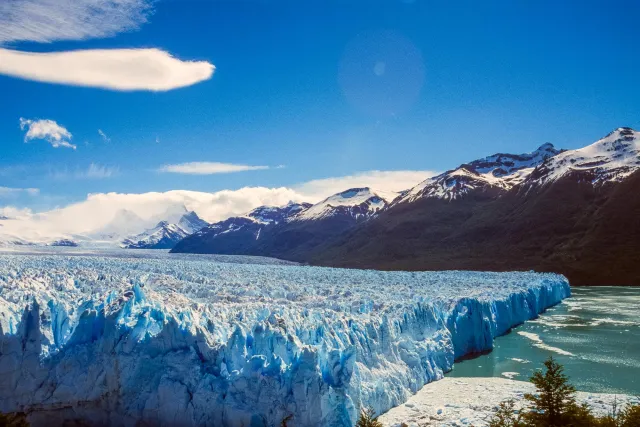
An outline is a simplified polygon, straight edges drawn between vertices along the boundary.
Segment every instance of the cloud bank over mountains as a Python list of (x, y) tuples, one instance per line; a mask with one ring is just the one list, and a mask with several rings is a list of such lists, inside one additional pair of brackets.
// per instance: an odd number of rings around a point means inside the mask
[(216, 222), (232, 216), (242, 215), (259, 206), (266, 205), (280, 206), (292, 201), (303, 201), (315, 203), (335, 193), (354, 187), (371, 186), (381, 191), (394, 192), (404, 190), (435, 173), (428, 171), (371, 171), (344, 177), (339, 177), (315, 180), (287, 187), (268, 188), (264, 187), (246, 187), (235, 190), (224, 190), (210, 193), (204, 192), (181, 190), (135, 194), (113, 193), (89, 194), (86, 200), (41, 213), (35, 213), (9, 206), (5, 208), (11, 210), (15, 218), (8, 221), (3, 221), (0, 230), (0, 236), (4, 240), (10, 240), (12, 235), (34, 242), (45, 242), (65, 236), (70, 237), (95, 235), (107, 231), (113, 231), (113, 224), (125, 218), (129, 221), (134, 220), (144, 227), (153, 227), (159, 220), (171, 220), (181, 216), (187, 210), (192, 210), (208, 222)]

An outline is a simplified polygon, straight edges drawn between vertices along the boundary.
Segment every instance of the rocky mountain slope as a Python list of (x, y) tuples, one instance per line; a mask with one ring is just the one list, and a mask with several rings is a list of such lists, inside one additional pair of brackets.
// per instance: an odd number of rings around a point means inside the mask
[[(604, 138), (584, 148), (560, 152), (547, 158), (535, 167), (522, 169), (500, 177), (499, 185), (448, 186), (451, 195), (423, 190), (429, 186), (423, 184), (407, 193), (417, 195), (400, 200), (374, 220), (353, 229), (305, 256), (308, 262), (324, 265), (370, 268), (418, 270), (468, 269), (503, 271), (510, 270), (552, 271), (565, 274), (573, 285), (640, 285), (640, 193), (640, 133), (628, 128), (619, 128)], [(512, 186), (503, 185), (508, 176), (521, 176), (525, 176)], [(430, 183), (444, 182), (436, 176)], [(474, 176), (474, 183), (481, 182)]]
[(618, 284), (640, 285), (640, 171), (640, 133), (628, 128), (619, 128), (587, 147), (574, 150), (559, 150), (547, 142), (531, 153), (515, 155), (502, 153), (470, 162), (427, 180), (399, 195), (383, 195), (368, 189), (351, 189), (328, 198), (289, 217), (281, 223), (256, 226), (253, 221), (236, 219), (216, 224), (176, 245), (175, 252), (194, 252), (263, 255), (320, 265), (362, 268), (416, 270), (532, 270), (564, 273), (576, 285)]

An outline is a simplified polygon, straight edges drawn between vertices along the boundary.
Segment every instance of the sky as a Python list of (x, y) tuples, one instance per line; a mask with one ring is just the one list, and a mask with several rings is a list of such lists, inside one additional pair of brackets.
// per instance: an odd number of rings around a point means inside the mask
[[(367, 185), (391, 192), (409, 188), (434, 173), (495, 152), (528, 153), (547, 141), (566, 149), (584, 147), (620, 126), (640, 127), (640, 28), (634, 20), (640, 12), (638, 1), (435, 1), (419, 0), (352, 1), (180, 0), (14, 0), (0, 3), (0, 207), (6, 216), (59, 210), (105, 197), (113, 204), (128, 195), (161, 194), (175, 190), (213, 194), (218, 204), (209, 207), (210, 221), (263, 204), (285, 203), (290, 198), (314, 201), (351, 186)], [(199, 196), (199, 204), (211, 203), (209, 196)]]

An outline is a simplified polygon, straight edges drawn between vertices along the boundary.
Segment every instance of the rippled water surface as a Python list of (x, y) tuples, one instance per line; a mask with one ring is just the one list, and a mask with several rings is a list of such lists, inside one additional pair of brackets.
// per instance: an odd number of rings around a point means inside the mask
[(539, 368), (547, 357), (552, 356), (562, 363), (572, 382), (579, 390), (640, 395), (640, 287), (593, 287), (589, 288), (572, 288), (573, 296), (536, 319), (516, 328), (508, 335), (498, 338), (493, 352), (474, 359), (458, 362), (450, 376), (465, 377), (501, 376), (526, 381), (535, 368)]

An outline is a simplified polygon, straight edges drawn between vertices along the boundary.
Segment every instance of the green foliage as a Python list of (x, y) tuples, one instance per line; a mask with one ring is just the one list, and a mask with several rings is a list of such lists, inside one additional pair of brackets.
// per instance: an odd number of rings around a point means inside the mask
[(619, 427), (640, 427), (640, 405), (627, 405), (620, 413), (618, 416), (619, 422)]
[(640, 405), (628, 405), (619, 411), (616, 402), (609, 414), (603, 417), (595, 417), (587, 405), (578, 405), (575, 398), (576, 390), (568, 381), (568, 377), (563, 373), (563, 367), (552, 358), (544, 362), (545, 370), (536, 372), (530, 379), (537, 389), (535, 394), (526, 394), (525, 399), (529, 406), (520, 415), (515, 409), (515, 402), (511, 400), (501, 403), (498, 410), (489, 423), (490, 427), (640, 427)]
[(576, 406), (575, 397), (576, 389), (568, 383), (568, 378), (564, 373), (564, 368), (551, 357), (544, 362), (545, 368), (544, 373), (537, 370), (529, 380), (535, 385), (537, 390), (537, 394), (526, 394), (525, 399), (532, 405), (535, 410), (529, 412), (526, 416), (530, 424), (535, 426), (556, 427), (571, 425), (572, 418), (584, 412)]
[(357, 420), (356, 427), (383, 427), (383, 425), (379, 422), (375, 416), (375, 412), (372, 408), (368, 408), (363, 410), (362, 409), (359, 419)]
[(525, 426), (522, 419), (521, 415), (516, 413), (514, 400), (510, 399), (505, 402), (500, 403), (498, 410), (492, 419), (489, 423), (489, 427), (521, 427)]

